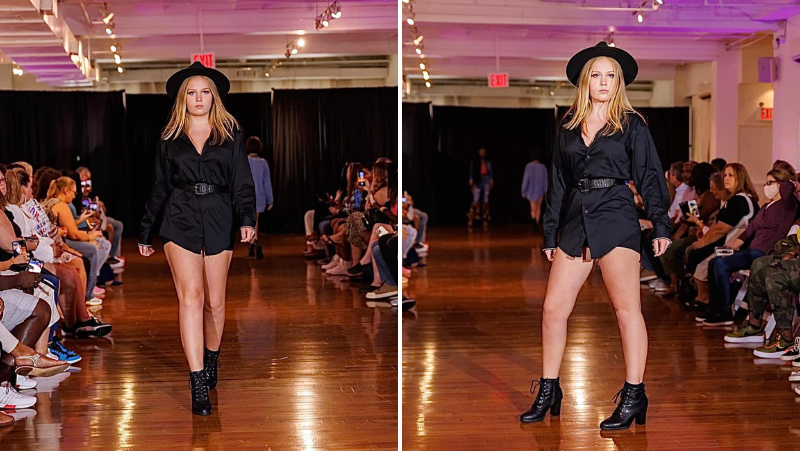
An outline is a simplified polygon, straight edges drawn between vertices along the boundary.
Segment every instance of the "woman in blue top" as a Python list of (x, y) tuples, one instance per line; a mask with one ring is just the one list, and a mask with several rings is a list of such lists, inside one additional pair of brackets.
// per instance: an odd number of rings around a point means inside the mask
[(522, 197), (527, 199), (530, 203), (531, 210), (530, 213), (537, 226), (541, 221), (541, 209), (542, 201), (548, 187), (548, 174), (546, 166), (542, 164), (538, 161), (536, 153), (534, 153), (532, 161), (526, 165), (522, 185)]
[(249, 257), (255, 256), (258, 260), (263, 259), (262, 249), (258, 241), (259, 219), (260, 213), (271, 210), (273, 206), (273, 195), (271, 181), (270, 169), (267, 160), (261, 157), (263, 150), (263, 145), (260, 139), (255, 136), (251, 136), (246, 140), (245, 149), (248, 154), (248, 160), (255, 185), (256, 199), (256, 223), (255, 227), (256, 233), (253, 239), (250, 243), (249, 252)]

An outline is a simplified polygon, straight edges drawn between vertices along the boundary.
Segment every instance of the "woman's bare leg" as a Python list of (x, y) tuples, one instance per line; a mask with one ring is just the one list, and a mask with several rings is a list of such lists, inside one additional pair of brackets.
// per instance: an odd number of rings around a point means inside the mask
[(232, 251), (224, 251), (219, 254), (204, 257), (205, 277), (205, 283), (204, 288), (205, 292), (204, 315), (204, 331), (205, 347), (213, 352), (219, 350), (225, 322), (225, 307), (227, 280), (229, 268), (232, 256)]
[(184, 249), (174, 243), (170, 242), (163, 247), (171, 269), (179, 301), (179, 318), (181, 339), (190, 370), (194, 372), (203, 370), (204, 339), (203, 335), (204, 283), (204, 265), (203, 256)]
[(603, 277), (611, 302), (615, 309), (623, 346), (623, 351), (626, 367), (626, 381), (632, 384), (638, 384), (643, 381), (648, 349), (648, 336), (641, 310), (640, 291), (640, 284), (638, 278), (638, 273), (640, 266), (640, 254), (630, 249), (618, 247), (600, 259), (599, 263)]
[(573, 309), (578, 295), (582, 287), (592, 270), (593, 262), (567, 256), (561, 249), (557, 249), (550, 272), (543, 307), (542, 332), (543, 362), (543, 378), (553, 379), (558, 377), (566, 344), (568, 320)]

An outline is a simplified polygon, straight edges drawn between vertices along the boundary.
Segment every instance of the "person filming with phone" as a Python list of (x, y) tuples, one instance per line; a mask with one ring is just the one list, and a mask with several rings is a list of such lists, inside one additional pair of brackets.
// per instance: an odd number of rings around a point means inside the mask
[(756, 259), (765, 255), (780, 240), (786, 237), (796, 218), (798, 203), (796, 192), (795, 176), (784, 170), (779, 169), (769, 171), (763, 189), (767, 201), (749, 223), (744, 232), (718, 252), (716, 257), (712, 258), (708, 265), (709, 299), (709, 308), (706, 318), (706, 323), (732, 324), (733, 318), (731, 308), (731, 275), (737, 271), (749, 269)]

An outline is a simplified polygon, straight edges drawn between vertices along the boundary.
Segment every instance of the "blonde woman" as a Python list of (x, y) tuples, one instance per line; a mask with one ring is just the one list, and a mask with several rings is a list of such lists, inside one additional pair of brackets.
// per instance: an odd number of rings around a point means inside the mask
[(87, 274), (86, 301), (87, 305), (98, 305), (103, 302), (98, 298), (104, 293), (95, 293), (97, 278), (101, 268), (107, 259), (111, 248), (111, 243), (102, 236), (102, 232), (98, 230), (84, 231), (79, 229), (77, 225), (90, 217), (91, 213), (87, 211), (78, 216), (72, 203), (77, 194), (77, 185), (71, 177), (61, 177), (50, 182), (46, 200), (42, 205), (52, 222), (58, 226), (66, 229), (65, 243), (71, 248), (76, 250), (89, 259), (90, 267)]
[[(171, 269), (179, 300), (179, 319), (182, 344), (189, 365), (192, 396), (192, 413), (199, 415), (209, 415), (212, 410), (208, 392), (217, 385), (217, 364), (224, 323), (227, 277), (234, 245), (234, 217), (238, 218), (242, 243), (249, 243), (255, 238), (256, 209), (255, 188), (238, 122), (225, 110), (221, 98), (229, 92), (230, 82), (221, 72), (195, 63), (171, 76), (166, 85), (167, 94), (175, 101), (170, 119), (157, 149), (154, 183), (141, 225), (139, 251), (145, 258), (154, 254), (153, 238), (158, 233), (164, 242), (164, 250)], [(161, 216), (163, 220), (159, 230), (154, 225)]]
[(567, 338), (567, 323), (579, 293), (597, 259), (617, 317), (622, 338), (626, 378), (617, 407), (612, 415), (600, 424), (602, 430), (627, 429), (635, 419), (638, 424), (645, 424), (648, 403), (643, 384), (648, 338), (641, 310), (639, 278), (640, 258), (640, 228), (633, 194), (625, 182), (632, 180), (644, 203), (646, 216), (653, 224), (653, 250), (658, 257), (668, 248), (671, 229), (667, 212), (669, 199), (661, 165), (648, 129), (643, 119), (631, 106), (626, 95), (625, 86), (633, 82), (638, 72), (637, 62), (627, 52), (600, 42), (597, 46), (586, 49), (573, 56), (567, 66), (567, 78), (577, 87), (575, 100), (559, 130), (553, 156), (547, 206), (544, 217), (544, 252), (552, 263), (543, 308), (542, 333), (543, 375), (539, 382), (539, 393), (531, 408), (520, 416), (521, 422), (536, 422), (544, 419), (548, 410), (555, 416), (559, 415), (563, 395), (560, 385), (559, 374)]
[[(103, 323), (89, 314), (84, 303), (85, 297), (86, 279), (81, 277), (81, 273), (75, 265), (77, 263), (82, 271), (83, 265), (80, 259), (70, 259), (70, 263), (62, 263), (59, 259), (65, 252), (51, 237), (49, 232), (22, 206), (32, 200), (32, 179), (21, 167), (6, 172), (7, 186), (6, 198), (8, 202), (6, 210), (12, 213), (13, 221), (20, 229), (24, 237), (36, 236), (39, 241), (37, 248), (33, 251), (33, 256), (44, 262), (46, 269), (54, 274), (59, 279), (60, 285), (58, 296), (58, 302), (63, 318), (62, 330), (65, 335), (80, 338), (102, 337), (111, 332), (112, 326)], [(64, 360), (75, 364), (81, 357), (66, 348), (56, 339), (50, 349), (53, 354)], [(44, 213), (40, 219), (47, 219)]]

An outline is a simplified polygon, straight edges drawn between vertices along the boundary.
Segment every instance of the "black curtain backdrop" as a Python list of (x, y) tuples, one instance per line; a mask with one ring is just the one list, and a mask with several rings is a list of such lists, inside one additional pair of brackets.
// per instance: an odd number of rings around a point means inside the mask
[[(112, 216), (124, 222), (126, 235), (137, 235), (145, 203), (150, 192), (155, 151), (161, 133), (168, 120), (172, 103), (166, 95), (126, 94), (122, 92), (40, 92), (0, 91), (0, 162), (28, 161), (36, 168), (43, 166), (75, 169), (83, 164), (91, 169), (95, 191), (105, 202)], [(276, 206), (264, 221), (273, 231), (302, 231), (304, 211), (312, 207), (315, 192), (337, 190), (342, 165), (347, 161), (369, 162), (385, 155), (397, 160), (397, 88), (355, 88), (231, 94), (224, 99), (225, 106), (239, 121), (245, 136), (259, 136), (265, 146), (264, 156), (270, 163)], [(273, 117), (273, 94), (277, 115)]]
[[(528, 217), (529, 207), (527, 201), (521, 197), (521, 184), (524, 168), (535, 151), (542, 163), (549, 164), (555, 129), (555, 113), (552, 109), (485, 108), (432, 106), (432, 119), (426, 116), (427, 104), (404, 104), (404, 186), (414, 198), (417, 207), (429, 213), (433, 224), (464, 224), (472, 197), (468, 183), (469, 161), (478, 158), (478, 150), (482, 147), (487, 148), (487, 158), (492, 162), (495, 182), (490, 201), (490, 210), (495, 223), (523, 222)], [(424, 137), (430, 133), (430, 141)]]
[[(403, 103), (403, 143), (404, 187), (413, 196), (417, 206), (430, 214), (432, 224), (464, 224), (471, 199), (468, 183), (469, 161), (476, 158), (478, 149), (485, 146), (494, 169), (495, 184), (490, 201), (493, 221), (499, 223), (530, 223), (529, 204), (520, 194), (521, 182), (525, 166), (535, 153), (541, 162), (549, 167), (557, 122), (566, 112), (567, 108), (549, 109), (517, 109), (431, 106), (427, 104)], [(689, 108), (645, 108), (639, 109), (647, 121), (662, 163), (665, 168), (673, 161), (687, 161), (689, 153)]]
[[(139, 224), (151, 189), (156, 148), (163, 130), (169, 119), (173, 103), (168, 96), (159, 94), (126, 95), (127, 154), (125, 160), (135, 177), (125, 186), (130, 187), (130, 196), (124, 216), (116, 218), (122, 220), (131, 235), (138, 234)], [(242, 93), (227, 95), (223, 101), (227, 109), (240, 123), (245, 137), (258, 136), (264, 144), (265, 150), (264, 156), (273, 168), (271, 148), (272, 148), (270, 93)], [(260, 224), (262, 230), (266, 224)], [(93, 170), (93, 178), (97, 176)]]
[(273, 168), (273, 186), (276, 198), (281, 200), (275, 205), (273, 227), (277, 231), (303, 232), (303, 214), (312, 208), (316, 194), (327, 192), (334, 194), (341, 184), (341, 169), (346, 162), (370, 162), (384, 156), (397, 160), (397, 88), (358, 88), (353, 89), (293, 90), (275, 90), (273, 100), (273, 120), (275, 164)]
[(93, 170), (93, 186), (95, 191), (104, 201), (110, 210), (110, 214), (124, 220), (130, 200), (130, 190), (120, 188), (129, 186), (135, 174), (127, 164), (124, 98), (123, 92), (42, 92), (0, 91), (0, 162), (26, 161), (36, 167), (49, 166), (59, 169), (75, 169), (79, 166), (86, 166)]

